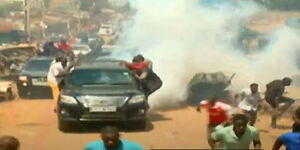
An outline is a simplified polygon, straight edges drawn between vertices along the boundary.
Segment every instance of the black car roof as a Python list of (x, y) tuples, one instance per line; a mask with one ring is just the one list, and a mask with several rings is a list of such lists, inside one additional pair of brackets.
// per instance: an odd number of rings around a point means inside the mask
[(54, 60), (54, 57), (40, 56), (36, 56), (38, 57), (35, 57), (31, 59), (30, 60), (30, 61), (41, 60), (50, 60), (48, 61)]
[(76, 67), (75, 70), (94, 69), (101, 69), (118, 70), (129, 70), (126, 67), (121, 65), (119, 60), (109, 59), (105, 59), (103, 60), (98, 60), (91, 63), (83, 63)]

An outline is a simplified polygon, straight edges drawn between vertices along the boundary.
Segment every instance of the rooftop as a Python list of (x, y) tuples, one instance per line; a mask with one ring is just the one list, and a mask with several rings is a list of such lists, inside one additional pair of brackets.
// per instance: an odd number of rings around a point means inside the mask
[(121, 61), (111, 59), (108, 59), (104, 60), (98, 61), (91, 63), (83, 63), (78, 66), (77, 66), (75, 70), (80, 69), (103, 69), (120, 70), (126, 70), (127, 68), (121, 65), (120, 62)]

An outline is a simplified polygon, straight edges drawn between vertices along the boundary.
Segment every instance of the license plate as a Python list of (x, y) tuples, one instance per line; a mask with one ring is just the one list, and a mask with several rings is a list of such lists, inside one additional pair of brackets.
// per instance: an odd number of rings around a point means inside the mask
[(32, 79), (32, 84), (38, 86), (47, 86), (47, 83), (45, 79)]
[(90, 112), (116, 112), (117, 108), (116, 106), (95, 106), (90, 108)]

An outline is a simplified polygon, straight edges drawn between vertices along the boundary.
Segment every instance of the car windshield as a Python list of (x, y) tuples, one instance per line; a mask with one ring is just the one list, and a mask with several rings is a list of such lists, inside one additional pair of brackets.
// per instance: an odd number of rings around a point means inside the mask
[(90, 69), (88, 70), (75, 70), (70, 76), (67, 82), (72, 85), (77, 86), (85, 86), (110, 85), (131, 85), (133, 84), (133, 80), (130, 73), (128, 71), (120, 70), (100, 70)]
[(47, 60), (49, 59), (45, 60), (36, 60), (28, 62), (24, 68), (25, 71), (30, 72), (48, 72), (49, 69), (52, 61), (51, 59)]

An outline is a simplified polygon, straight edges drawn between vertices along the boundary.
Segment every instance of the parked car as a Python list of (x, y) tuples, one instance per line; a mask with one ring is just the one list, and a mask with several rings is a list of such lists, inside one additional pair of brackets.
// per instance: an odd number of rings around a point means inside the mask
[(0, 46), (0, 76), (12, 76), (16, 77), (19, 73), (21, 69), (27, 61), (34, 57), (36, 49), (34, 46), (35, 45), (25, 44), (22, 44), (18, 45), (12, 45)]
[(244, 53), (249, 54), (257, 52), (261, 52), (268, 46), (269, 42), (268, 34), (259, 33), (259, 32), (252, 30), (247, 27), (240, 27), (238, 35), (236, 40), (234, 44), (240, 49), (243, 50)]
[(76, 67), (65, 80), (58, 103), (58, 114), (59, 129), (62, 131), (68, 131), (76, 124), (84, 122), (121, 122), (127, 124), (133, 125), (138, 128), (145, 129), (147, 122), (147, 99), (144, 93), (139, 89), (135, 80), (128, 69), (121, 65), (119, 61), (109, 60), (102, 61), (91, 63), (82, 64)]
[(99, 33), (102, 37), (104, 35), (105, 36), (109, 36), (114, 35), (116, 31), (115, 32), (116, 28), (111, 24), (103, 24), (100, 26)]
[(53, 59), (52, 57), (44, 57), (40, 56), (42, 57), (36, 57), (32, 59), (26, 64), (25, 65), (18, 78), (16, 84), (17, 82), (18, 93), (21, 98), (52, 98), (51, 90), (47, 83), (47, 74), (48, 72)]
[(81, 55), (85, 55), (91, 52), (91, 48), (87, 45), (83, 44), (76, 44), (72, 45), (72, 47), (73, 51), (76, 56)]
[(231, 73), (227, 74), (226, 74), (222, 72), (213, 72), (211, 73), (197, 73), (192, 79), (189, 84), (188, 91), (189, 92), (188, 99), (191, 103), (195, 104), (199, 104), (200, 101), (209, 99), (210, 98), (214, 96), (227, 100), (230, 104), (233, 100), (233, 98), (231, 94), (226, 88), (230, 86), (232, 78), (236, 75)]

